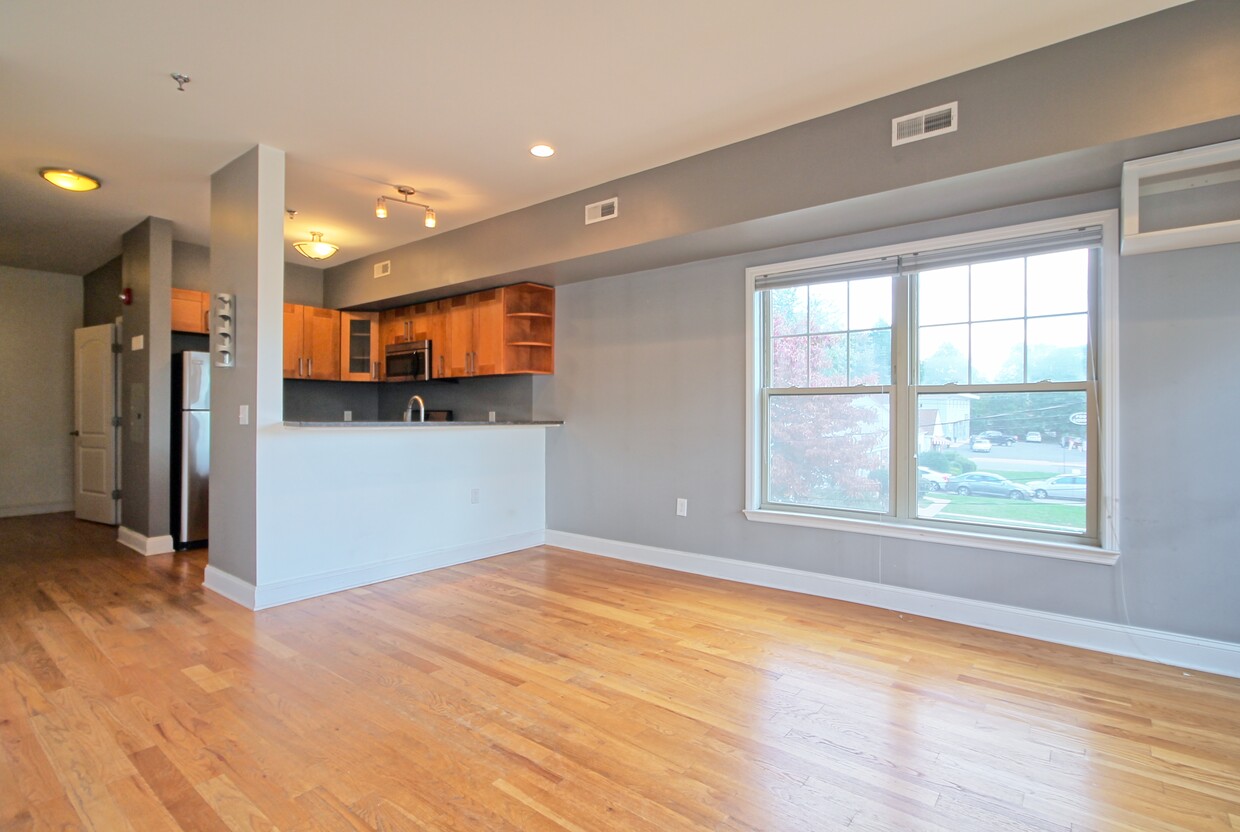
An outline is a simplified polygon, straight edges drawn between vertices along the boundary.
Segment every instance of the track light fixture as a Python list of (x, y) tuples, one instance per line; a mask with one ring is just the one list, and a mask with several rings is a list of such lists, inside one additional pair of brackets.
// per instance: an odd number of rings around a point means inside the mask
[[(394, 198), (394, 204), (404, 204), (424, 208), (424, 223), (427, 228), (434, 228), (438, 224), (435, 210), (428, 205), (410, 199), (416, 192), (413, 187), (398, 184), (395, 188), (401, 197), (398, 201)], [(387, 202), (387, 197), (381, 196), (377, 199), (375, 214), (377, 218), (384, 219), (388, 217)]]

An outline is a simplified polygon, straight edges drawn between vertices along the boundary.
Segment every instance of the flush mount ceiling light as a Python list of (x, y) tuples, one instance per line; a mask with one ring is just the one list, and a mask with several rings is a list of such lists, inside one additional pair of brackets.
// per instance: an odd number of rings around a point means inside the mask
[[(429, 205), (411, 200), (410, 197), (416, 193), (415, 189), (409, 186), (399, 185), (394, 187), (401, 196), (400, 200), (393, 199), (395, 204), (402, 204), (420, 207), (424, 208), (424, 223), (427, 228), (434, 228), (437, 224), (436, 212)], [(387, 197), (382, 196), (377, 199), (375, 214), (378, 219), (386, 219), (388, 215), (387, 204)]]
[(69, 169), (53, 168), (42, 168), (39, 172), (42, 178), (56, 186), (66, 190), (78, 192), (89, 191), (100, 188), (101, 184), (98, 179), (89, 175)]
[(545, 158), (554, 155), (555, 149), (549, 145), (543, 144), (536, 144), (530, 148), (530, 153), (536, 157)]
[(316, 260), (325, 260), (335, 255), (340, 248), (336, 245), (322, 241), (322, 232), (311, 231), (311, 240), (294, 243), (295, 249), (305, 257)]

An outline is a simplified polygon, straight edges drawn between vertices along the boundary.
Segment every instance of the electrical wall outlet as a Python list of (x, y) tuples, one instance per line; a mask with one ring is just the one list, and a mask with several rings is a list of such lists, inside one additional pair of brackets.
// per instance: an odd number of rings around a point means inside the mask
[(352, 410), (344, 410), (344, 422), (352, 422)]
[(687, 498), (677, 498), (676, 503), (676, 514), (683, 517), (687, 515)]
[(248, 405), (240, 405), (238, 414), (239, 424), (244, 426), (249, 424), (249, 419), (250, 411)]

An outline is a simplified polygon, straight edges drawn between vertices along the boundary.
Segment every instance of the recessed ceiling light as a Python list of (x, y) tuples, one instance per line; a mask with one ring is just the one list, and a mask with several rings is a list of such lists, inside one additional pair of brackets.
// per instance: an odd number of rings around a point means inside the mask
[(43, 179), (63, 189), (77, 192), (94, 190), (100, 188), (100, 181), (93, 177), (70, 169), (44, 168), (39, 171)]
[(537, 157), (543, 157), (543, 158), (552, 156), (555, 152), (554, 148), (545, 144), (538, 144), (530, 147), (530, 153)]

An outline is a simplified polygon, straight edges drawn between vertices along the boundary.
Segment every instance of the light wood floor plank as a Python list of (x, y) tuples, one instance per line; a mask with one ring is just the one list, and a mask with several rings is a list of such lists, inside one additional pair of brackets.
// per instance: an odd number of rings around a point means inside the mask
[(552, 832), (626, 830), (959, 832), (1240, 830), (1240, 681), (1022, 639), (883, 610), (643, 567), (545, 546), (252, 614), (201, 588), (206, 551), (144, 558), (116, 544), (114, 529), (49, 516), (0, 519), (0, 829), (279, 830)]

